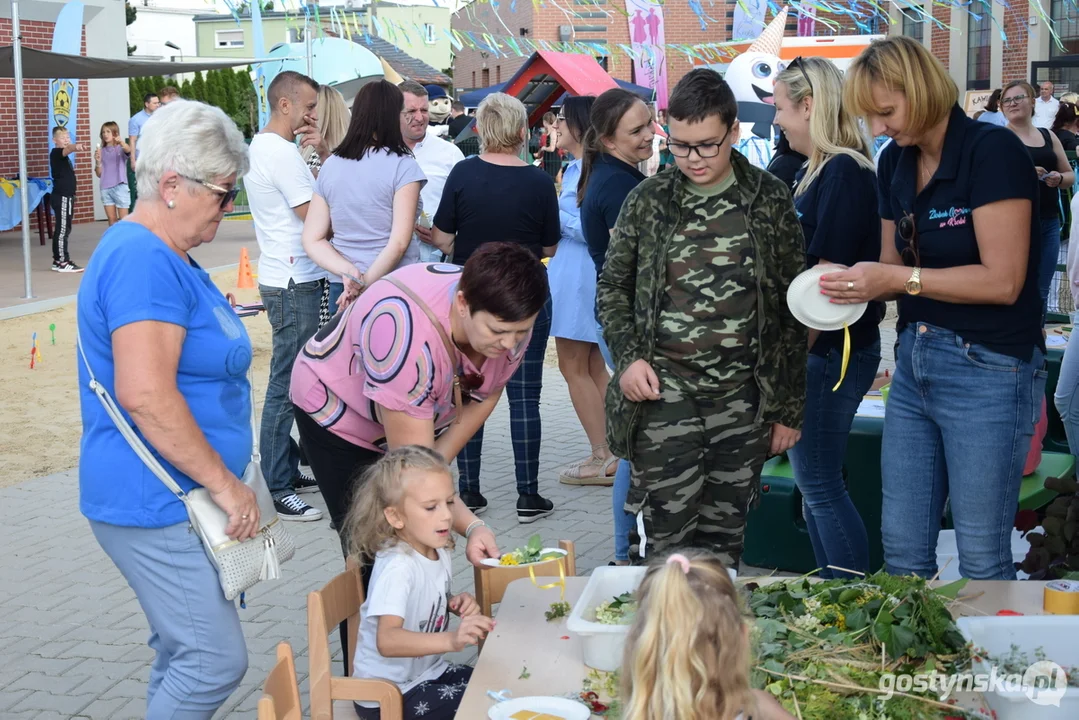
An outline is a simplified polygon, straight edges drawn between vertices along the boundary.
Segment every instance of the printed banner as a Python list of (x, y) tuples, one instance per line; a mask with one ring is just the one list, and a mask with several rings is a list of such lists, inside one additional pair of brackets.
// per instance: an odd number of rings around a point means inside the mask
[(732, 40), (737, 41), (757, 38), (763, 30), (765, 25), (764, 20), (768, 5), (766, 0), (738, 0), (734, 9), (732, 33)]
[[(257, 63), (255, 67), (254, 83), (258, 99), (259, 129), (265, 127), (269, 120), (269, 107), (266, 94), (266, 84), (263, 63)], [(264, 41), (261, 11), (261, 0), (255, 0), (250, 4), (252, 23), (252, 39), (254, 47), (254, 58), (262, 58), (267, 56)]]
[(665, 47), (664, 22), (662, 4), (649, 0), (626, 0), (634, 67), (635, 84), (654, 89), (657, 109), (666, 109), (668, 100), (667, 71)]
[[(78, 79), (59, 78), (50, 80), (49, 91), (49, 120), (46, 131), (49, 138), (49, 150), (53, 149), (52, 131), (55, 126), (63, 127), (69, 131), (72, 142), (75, 142), (78, 92)], [(84, 5), (78, 0), (72, 0), (62, 8), (55, 22), (51, 51), (76, 56), (81, 54), (83, 18)], [(74, 165), (75, 155), (68, 156)]]
[(799, 10), (797, 29), (798, 37), (813, 37), (815, 32), (816, 18), (816, 12), (815, 8), (804, 5), (802, 5)]

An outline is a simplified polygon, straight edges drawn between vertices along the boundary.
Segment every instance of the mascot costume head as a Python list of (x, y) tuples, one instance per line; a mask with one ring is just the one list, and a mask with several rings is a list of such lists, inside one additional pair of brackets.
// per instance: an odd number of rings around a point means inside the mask
[(443, 88), (437, 85), (428, 85), (424, 87), (428, 93), (429, 103), (430, 107), (429, 111), (430, 121), (432, 125), (441, 125), (446, 123), (450, 114), (452, 101)]
[(775, 114), (774, 97), (774, 80), (784, 66), (779, 57), (787, 16), (787, 9), (785, 6), (746, 51), (734, 58), (730, 63), (724, 76), (738, 103), (738, 119), (743, 127), (751, 127), (753, 134), (761, 138), (769, 138)]

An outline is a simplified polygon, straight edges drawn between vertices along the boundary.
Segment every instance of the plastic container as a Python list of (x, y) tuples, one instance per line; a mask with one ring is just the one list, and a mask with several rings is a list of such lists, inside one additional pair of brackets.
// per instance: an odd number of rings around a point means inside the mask
[[(1006, 656), (1014, 644), (1033, 661), (1035, 650), (1042, 649), (1049, 661), (1070, 668), (1079, 666), (1079, 616), (1017, 616), (1013, 617), (964, 617), (957, 620), (960, 632), (976, 646), (982, 648), (992, 657)], [(1048, 687), (1047, 674), (1039, 672), (1026, 675), (1041, 675), (1040, 684), (1024, 690), (1001, 690), (991, 688), (982, 694), (998, 720), (1074, 720), (1079, 717), (1079, 688), (1065, 687), (1066, 679), (1055, 689)], [(973, 673), (990, 675), (991, 665), (983, 659), (973, 663)], [(998, 677), (1003, 673), (997, 670)]]
[[(938, 543), (936, 552), (938, 568), (943, 568), (938, 579), (946, 582), (960, 579), (959, 555), (954, 530), (941, 530), (938, 536)], [(1030, 544), (1022, 535), (1020, 531), (1013, 529), (1011, 539), (1013, 560), (1020, 564), (1026, 557), (1030, 549)], [(1028, 579), (1029, 576), (1021, 571), (1017, 571), (1017, 579), (1022, 580)], [(1042, 528), (1038, 527), (1034, 531), (1043, 532)]]
[[(582, 637), (583, 661), (588, 667), (609, 672), (620, 669), (625, 641), (630, 625), (612, 625), (595, 622), (595, 610), (599, 605), (624, 593), (635, 591), (641, 583), (647, 568), (642, 566), (607, 566), (594, 569), (580, 598), (572, 610), (567, 623), (568, 630)], [(737, 577), (736, 571), (728, 570), (733, 580)]]

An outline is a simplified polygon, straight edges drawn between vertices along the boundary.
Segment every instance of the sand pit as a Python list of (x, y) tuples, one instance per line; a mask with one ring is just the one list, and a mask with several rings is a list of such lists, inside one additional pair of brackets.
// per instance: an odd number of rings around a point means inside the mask
[[(42, 313), (0, 321), (0, 362), (3, 368), (3, 381), (0, 387), (0, 488), (78, 466), (81, 421), (76, 366), (79, 361), (75, 344), (76, 306), (72, 304)], [(265, 314), (243, 319), (253, 345), (253, 374), (256, 400), (260, 408), (265, 393), (271, 350), (271, 333)], [(236, 270), (214, 274), (213, 280), (223, 292), (234, 292), (239, 302), (250, 302), (257, 298), (257, 290), (236, 291)], [(36, 332), (42, 360), (30, 369), (31, 335)], [(56, 345), (51, 345), (49, 324), (56, 324)]]

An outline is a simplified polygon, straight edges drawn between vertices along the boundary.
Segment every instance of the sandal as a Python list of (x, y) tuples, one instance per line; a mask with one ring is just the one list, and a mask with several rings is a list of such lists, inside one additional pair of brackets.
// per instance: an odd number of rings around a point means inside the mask
[(618, 458), (613, 456), (603, 457), (602, 452), (607, 449), (606, 444), (593, 446), (591, 455), (587, 458), (570, 466), (560, 474), (560, 482), (567, 485), (609, 486), (613, 485), (613, 477), (617, 467)]

